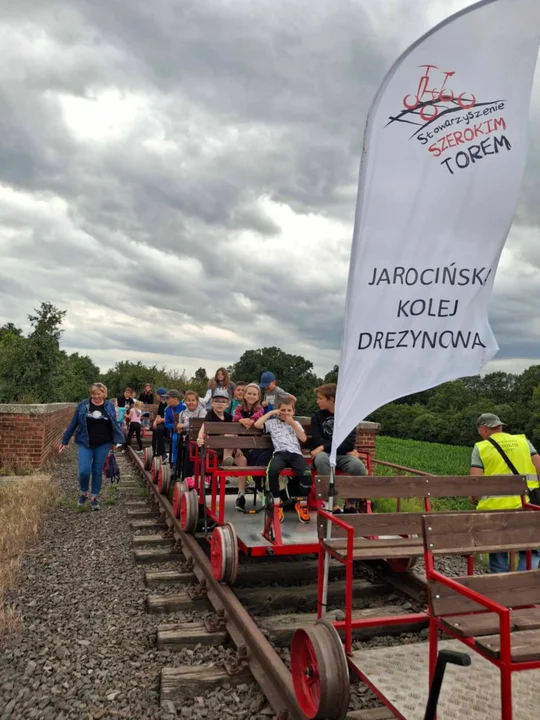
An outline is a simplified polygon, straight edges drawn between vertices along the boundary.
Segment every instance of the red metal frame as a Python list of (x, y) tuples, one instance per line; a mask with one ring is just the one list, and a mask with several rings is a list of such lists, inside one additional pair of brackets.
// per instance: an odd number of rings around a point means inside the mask
[[(424, 554), (427, 580), (435, 580), (454, 590), (459, 594), (475, 602), (487, 610), (499, 616), (499, 627), (500, 649), (499, 658), (490, 657), (476, 644), (473, 637), (463, 637), (457, 634), (449, 627), (443, 624), (438, 617), (433, 615), (431, 610), (428, 606), (427, 612), (429, 620), (429, 670), (430, 686), (433, 676), (437, 660), (438, 648), (438, 631), (460, 641), (499, 669), (500, 674), (501, 720), (513, 720), (512, 693), (512, 672), (534, 669), (540, 669), (540, 661), (513, 662), (511, 655), (511, 625), (510, 621), (511, 609), (496, 602), (463, 585), (435, 570), (434, 565), (433, 555), (429, 548), (425, 547)], [(540, 511), (539, 507), (530, 504), (522, 497), (522, 507), (535, 511)], [(528, 550), (526, 556), (526, 567), (529, 572), (531, 568), (532, 552)], [(461, 613), (444, 617), (463, 617), (473, 613)], [(512, 609), (516, 609), (516, 605), (512, 605)]]
[[(207, 509), (207, 515), (211, 520), (219, 525), (225, 524), (225, 505), (226, 485), (225, 480), (226, 476), (245, 477), (266, 477), (266, 467), (255, 470), (235, 466), (224, 468), (219, 465), (217, 451), (208, 448), (205, 452), (204, 471), (204, 477), (210, 476), (210, 505)], [(275, 506), (273, 516), (269, 523), (265, 511), (262, 533), (263, 537), (268, 541), (269, 546), (250, 546), (237, 537), (238, 548), (245, 554), (253, 556), (282, 555), (297, 555), (317, 553), (319, 546), (318, 540), (312, 543), (284, 543), (282, 536), (277, 506)], [(197, 455), (199, 463), (198, 472), (194, 477), (199, 478), (198, 486), (199, 498), (199, 504), (205, 503), (205, 488), (203, 484), (200, 449), (197, 445)], [(292, 469), (284, 469), (280, 474), (291, 477), (295, 475)], [(306, 458), (309, 464), (312, 458)]]

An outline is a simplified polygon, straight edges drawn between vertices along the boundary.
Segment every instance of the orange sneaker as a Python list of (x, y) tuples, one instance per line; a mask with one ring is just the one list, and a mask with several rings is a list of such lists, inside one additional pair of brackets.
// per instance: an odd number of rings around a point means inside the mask
[(297, 502), (295, 505), (295, 509), (297, 513), (299, 521), (304, 524), (310, 522), (310, 515), (308, 507), (306, 503)]
[(278, 513), (278, 518), (280, 523), (282, 523), (284, 518), (284, 515), (283, 508), (280, 504), (278, 507), (277, 505)]

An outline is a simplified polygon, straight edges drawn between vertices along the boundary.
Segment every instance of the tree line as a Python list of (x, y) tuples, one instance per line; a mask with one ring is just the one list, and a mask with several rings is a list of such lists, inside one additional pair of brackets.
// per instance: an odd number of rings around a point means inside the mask
[[(65, 311), (60, 310), (50, 303), (44, 302), (29, 318), (31, 329), (27, 336), (11, 322), (0, 328), (0, 403), (76, 402), (87, 395), (89, 384), (98, 380), (106, 384), (111, 397), (121, 394), (125, 387), (131, 387), (140, 392), (148, 381), (155, 389), (161, 385), (169, 389), (193, 389), (203, 396), (217, 368), (199, 368), (193, 375), (139, 362), (121, 361), (103, 374), (88, 355), (68, 354), (60, 346)], [(433, 389), (405, 397), (383, 406), (366, 419), (381, 423), (384, 434), (396, 437), (459, 445), (470, 445), (477, 440), (475, 420), (482, 412), (496, 412), (506, 424), (508, 432), (525, 433), (540, 448), (540, 365), (533, 365), (520, 374), (497, 372), (447, 382)], [(237, 362), (227, 368), (232, 380), (256, 381), (265, 370), (272, 370), (279, 385), (297, 397), (297, 414), (310, 416), (316, 409), (314, 387), (327, 382), (337, 382), (339, 368), (335, 366), (322, 378), (315, 374), (312, 362), (298, 355), (288, 354), (276, 346), (244, 351)]]

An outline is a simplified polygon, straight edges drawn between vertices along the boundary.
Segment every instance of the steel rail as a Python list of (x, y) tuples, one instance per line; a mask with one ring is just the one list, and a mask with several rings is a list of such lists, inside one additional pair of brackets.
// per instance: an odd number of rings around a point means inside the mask
[(294, 690), (291, 673), (234, 593), (232, 589), (216, 581), (212, 574), (210, 562), (196, 538), (187, 534), (182, 531), (178, 520), (173, 514), (172, 507), (167, 497), (160, 494), (149, 473), (144, 469), (142, 461), (132, 448), (128, 448), (130, 458), (142, 474), (150, 490), (176, 540), (180, 542), (184, 556), (193, 563), (193, 571), (201, 586), (205, 588), (207, 596), (217, 614), (224, 613), (225, 627), (237, 649), (245, 648), (247, 655), (246, 659), (253, 676), (276, 714), (279, 720), (305, 720), (305, 716), (299, 707)]

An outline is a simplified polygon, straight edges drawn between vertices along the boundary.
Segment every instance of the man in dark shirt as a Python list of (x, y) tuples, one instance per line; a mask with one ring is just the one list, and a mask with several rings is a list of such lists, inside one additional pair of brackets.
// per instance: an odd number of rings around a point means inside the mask
[(153, 456), (157, 456), (161, 457), (163, 461), (166, 461), (165, 440), (166, 434), (166, 430), (164, 422), (165, 413), (167, 406), (166, 398), (167, 392), (167, 388), (161, 387), (156, 390), (156, 394), (159, 400), (159, 403), (155, 419), (153, 424), (152, 445)]
[(145, 404), (150, 405), (154, 404), (154, 393), (153, 395), (151, 384), (147, 383), (144, 388), (144, 391), (140, 394), (138, 399)]
[[(313, 462), (318, 474), (323, 475), (330, 475), (330, 469), (329, 454), (331, 450), (334, 422), (335, 399), (337, 386), (332, 383), (323, 385), (315, 389), (319, 411), (314, 414), (311, 421), (312, 439), (312, 452)], [(337, 449), (336, 462), (336, 467), (349, 475), (361, 476), (366, 474), (366, 470), (355, 448), (355, 442), (356, 430), (353, 430)]]

